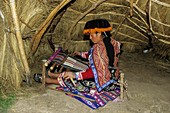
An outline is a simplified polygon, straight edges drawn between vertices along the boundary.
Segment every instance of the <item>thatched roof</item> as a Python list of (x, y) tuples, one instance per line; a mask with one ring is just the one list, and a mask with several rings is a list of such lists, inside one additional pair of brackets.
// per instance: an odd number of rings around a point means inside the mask
[[(170, 52), (170, 7), (170, 1), (168, 0), (99, 0), (31, 0), (3, 0), (2, 5), (0, 5), (0, 27), (1, 25), (0, 34), (0, 52), (1, 56), (0, 63), (0, 79), (2, 80), (2, 84), (6, 84), (7, 80), (12, 81), (11, 84), (16, 87), (19, 87), (24, 74), (28, 78), (31, 73), (29, 67), (38, 59), (40, 60), (45, 55), (50, 55), (53, 51), (54, 45), (59, 45), (71, 52), (76, 51), (84, 51), (89, 49), (88, 42), (86, 41), (82, 41), (83, 37), (82, 33), (85, 22), (92, 19), (100, 18), (104, 18), (108, 20), (111, 24), (113, 28), (112, 33), (113, 37), (117, 40), (124, 44), (124, 49), (129, 49), (129, 48), (134, 50), (139, 49), (141, 50), (151, 43), (153, 44), (153, 55), (161, 59), (169, 60)], [(12, 74), (15, 77), (8, 77)], [(14, 13), (16, 12), (16, 18)], [(18, 27), (16, 26), (18, 21)], [(13, 67), (9, 70), (9, 67)], [(28, 61), (24, 60), (28, 59)]]

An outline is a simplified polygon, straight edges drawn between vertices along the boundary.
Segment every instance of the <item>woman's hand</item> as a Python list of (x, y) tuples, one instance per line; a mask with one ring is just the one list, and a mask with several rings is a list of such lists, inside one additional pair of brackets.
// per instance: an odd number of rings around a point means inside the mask
[(74, 52), (73, 55), (76, 56), (74, 55), (79, 55), (80, 57), (81, 53), (79, 52)]
[(76, 78), (74, 73), (72, 72), (65, 72), (64, 79), (67, 79), (65, 80), (70, 79)]

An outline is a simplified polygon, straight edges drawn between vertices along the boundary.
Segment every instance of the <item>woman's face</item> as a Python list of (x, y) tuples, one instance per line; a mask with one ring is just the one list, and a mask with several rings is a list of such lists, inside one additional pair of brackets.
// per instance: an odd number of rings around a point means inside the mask
[(102, 41), (102, 38), (101, 33), (90, 33), (90, 38), (93, 43), (98, 43), (101, 39)]

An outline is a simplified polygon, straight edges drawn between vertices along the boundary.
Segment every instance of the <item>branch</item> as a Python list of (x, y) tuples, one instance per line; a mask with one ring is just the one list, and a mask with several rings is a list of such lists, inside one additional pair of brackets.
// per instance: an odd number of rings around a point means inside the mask
[(133, 0), (130, 0), (130, 17), (132, 17), (133, 13)]
[(148, 25), (145, 20), (138, 12), (134, 10), (134, 11), (144, 23), (148, 28)]
[(21, 19), (18, 20), (22, 21), (20, 22), (26, 25), (29, 29), (33, 30), (33, 28)]
[(154, 34), (159, 35), (163, 37), (170, 38), (170, 36), (168, 35), (166, 35), (156, 32), (153, 30)]
[(119, 25), (116, 30), (114, 34), (114, 37), (116, 37), (116, 35), (119, 29), (125, 21), (127, 19), (127, 15), (126, 14), (123, 20)]
[(146, 9), (145, 7), (146, 12), (146, 16), (148, 27), (148, 29), (152, 30), (151, 17), (150, 19), (151, 15), (151, 0), (148, 0), (146, 4)]
[(136, 23), (131, 20), (132, 19), (127, 18), (128, 20), (140, 29), (144, 32), (146, 32), (146, 30), (145, 30), (140, 26)]
[(139, 0), (136, 0), (135, 4), (137, 4)]
[[(126, 27), (136, 32), (142, 36), (147, 39), (147, 37), (142, 33), (136, 29), (135, 29), (132, 27), (128, 25), (124, 24), (122, 24), (122, 26)], [(117, 25), (121, 25), (118, 23), (115, 23), (111, 22), (111, 24)], [(115, 32), (116, 32), (116, 31), (115, 30)]]
[[(0, 75), (3, 75), (3, 71), (5, 60), (5, 52), (7, 48), (6, 45), (7, 47), (7, 35), (4, 31), (3, 29), (4, 34), (3, 41), (3, 42), (1, 46), (2, 46), (1, 51), (2, 49), (1, 53), (1, 57), (0, 68)], [(4, 27), (3, 25), (2, 29)]]
[(157, 39), (160, 41), (166, 44), (170, 45), (170, 41), (168, 41), (161, 39)]
[(148, 43), (144, 41), (134, 37), (120, 32), (117, 33), (119, 34), (129, 38), (143, 43)]
[(152, 2), (156, 3), (163, 6), (170, 8), (170, 4), (166, 4), (168, 3), (161, 2), (157, 0), (152, 0)]
[[(160, 13), (158, 11), (157, 7), (154, 8), (156, 8), (156, 12), (158, 16), (159, 21), (161, 21)], [(162, 33), (165, 34), (165, 31), (163, 25), (161, 25), (160, 28), (162, 29)]]
[(10, 6), (12, 13), (13, 20), (14, 24), (16, 37), (17, 39), (18, 45), (20, 52), (21, 58), (24, 66), (25, 72), (27, 77), (30, 77), (30, 71), (28, 62), (25, 52), (24, 45), (22, 40), (22, 36), (20, 31), (19, 22), (18, 16), (16, 12), (16, 9), (15, 0), (10, 0)]

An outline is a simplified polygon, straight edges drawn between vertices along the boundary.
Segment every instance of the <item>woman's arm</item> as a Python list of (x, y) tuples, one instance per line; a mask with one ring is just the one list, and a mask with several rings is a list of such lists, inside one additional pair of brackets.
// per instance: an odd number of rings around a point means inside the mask
[(89, 55), (88, 52), (74, 52), (74, 55), (78, 55), (82, 57), (83, 58), (87, 59)]
[(64, 76), (65, 79), (76, 78), (77, 80), (81, 80), (90, 79), (94, 78), (94, 76), (91, 68), (89, 68), (85, 71), (75, 72), (76, 73), (72, 72), (66, 72)]

